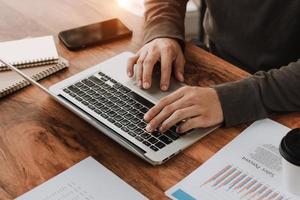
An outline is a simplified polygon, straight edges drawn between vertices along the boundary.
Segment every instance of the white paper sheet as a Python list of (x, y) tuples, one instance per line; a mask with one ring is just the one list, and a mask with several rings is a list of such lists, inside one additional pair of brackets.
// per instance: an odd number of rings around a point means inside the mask
[(143, 200), (148, 199), (145, 197), (123, 181), (122, 180), (91, 157), (88, 157), (65, 171), (44, 183), (30, 191), (19, 197), (15, 200), (103, 200), (101, 199), (117, 200), (122, 199), (127, 200)]
[(229, 144), (222, 149), (214, 156), (180, 182), (165, 192), (170, 198), (180, 200), (192, 200), (196, 199), (207, 200), (237, 200), (241, 199), (254, 200), (295, 200), (299, 198), (285, 191), (281, 183), (281, 171), (282, 173), (281, 158), (278, 148), (281, 140), (290, 129), (280, 124), (268, 119), (254, 123)]

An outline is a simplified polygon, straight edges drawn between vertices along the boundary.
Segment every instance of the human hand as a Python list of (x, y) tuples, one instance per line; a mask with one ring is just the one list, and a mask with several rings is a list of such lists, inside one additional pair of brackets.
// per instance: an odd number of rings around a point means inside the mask
[(158, 127), (160, 132), (163, 132), (175, 125), (179, 124), (176, 132), (183, 133), (195, 128), (203, 128), (213, 126), (219, 124), (223, 122), (223, 114), (219, 98), (215, 90), (211, 88), (194, 87), (190, 86), (185, 87), (181, 88), (169, 95), (160, 100), (158, 104), (153, 107), (145, 114), (144, 119), (148, 124), (146, 128), (147, 132), (154, 132)]
[(129, 77), (133, 77), (134, 73), (134, 66), (136, 63), (136, 75), (139, 87), (146, 89), (150, 89), (152, 82), (152, 75), (155, 64), (159, 61), (161, 62), (161, 75), (160, 86), (161, 90), (166, 91), (169, 87), (170, 78), (173, 66), (174, 70), (176, 79), (182, 82), (184, 81), (184, 76), (183, 78), (185, 59), (183, 53), (179, 44), (175, 39), (167, 38), (158, 38), (144, 45), (133, 57), (129, 58), (127, 66), (127, 73)]

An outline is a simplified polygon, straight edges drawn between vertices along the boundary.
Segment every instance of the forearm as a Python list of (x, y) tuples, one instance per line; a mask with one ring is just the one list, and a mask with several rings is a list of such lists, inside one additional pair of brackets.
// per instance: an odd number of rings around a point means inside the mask
[(147, 43), (155, 38), (166, 37), (177, 39), (183, 41), (184, 39), (184, 20), (186, 8), (186, 4), (188, 0), (159, 0), (161, 1), (153, 0), (145, 0), (145, 6), (146, 10), (145, 15), (144, 39), (144, 43)]
[(264, 118), (273, 113), (297, 111), (300, 111), (300, 59), (297, 62), (291, 63), (287, 66), (277, 69), (271, 70), (268, 72), (259, 72), (249, 78), (236, 82), (223, 84), (215, 87), (220, 99), (223, 111), (226, 126), (231, 126), (246, 122)]

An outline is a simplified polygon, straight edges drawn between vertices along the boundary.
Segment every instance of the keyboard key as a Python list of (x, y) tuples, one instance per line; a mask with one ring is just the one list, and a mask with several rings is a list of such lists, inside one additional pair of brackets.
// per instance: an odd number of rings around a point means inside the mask
[(124, 86), (120, 86), (122, 87), (118, 88), (119, 90), (120, 91), (125, 94), (131, 91), (130, 89)]
[(121, 109), (121, 110), (118, 111), (118, 114), (122, 116), (128, 113), (126, 111)]
[(144, 107), (140, 104), (138, 103), (137, 103), (133, 105), (133, 107), (139, 110), (140, 109)]
[(106, 119), (107, 117), (108, 119), (108, 115), (104, 114), (106, 113), (101, 113), (100, 116)]
[(168, 131), (164, 133), (166, 135), (173, 140), (177, 140), (180, 136), (179, 134), (169, 131)]
[(72, 92), (70, 92), (69, 95), (73, 97), (76, 97), (76, 94)]
[(137, 136), (136, 135), (136, 134), (132, 132), (129, 132), (127, 133), (133, 137)]
[(138, 135), (142, 134), (144, 131), (142, 129), (138, 128), (139, 129), (135, 129), (134, 132)]
[(115, 105), (110, 108), (114, 111), (119, 111), (120, 109), (120, 107), (116, 105)]
[(144, 107), (140, 109), (141, 112), (145, 114), (146, 113), (147, 113), (149, 109), (145, 107)]
[(126, 95), (128, 95), (133, 99), (137, 101), (143, 105), (144, 105), (149, 108), (153, 107), (155, 105), (141, 96), (132, 91), (131, 92)]
[(85, 106), (89, 105), (88, 102), (84, 101), (80, 102), (84, 105), (87, 105)]
[(80, 82), (76, 83), (75, 86), (79, 88), (83, 86), (84, 86), (84, 84)]
[(121, 124), (125, 126), (130, 123), (128, 120), (124, 119), (121, 121)]
[(96, 93), (96, 92), (92, 90), (88, 90), (87, 93), (87, 94), (92, 95)]
[(111, 93), (114, 93), (118, 91), (114, 88), (111, 88), (107, 90)]
[(66, 93), (70, 93), (71, 91), (66, 88), (62, 90)]
[(87, 106), (92, 110), (94, 110), (96, 108), (92, 105)]
[(124, 126), (121, 128), (124, 132), (128, 132), (130, 130), (126, 127)]
[(124, 95), (120, 92), (118, 91), (114, 93), (114, 96), (119, 97), (122, 95)]
[(120, 99), (126, 102), (131, 98), (127, 97), (129, 96), (123, 95), (119, 97)]
[(92, 97), (98, 99), (100, 96), (101, 98), (101, 95), (97, 93), (93, 95), (92, 96)]
[(108, 101), (108, 103), (107, 101), (105, 105), (108, 107), (111, 107), (115, 105), (115, 104), (110, 101)]
[(80, 91), (76, 93), (77, 95), (81, 97), (85, 95), (86, 95), (86, 93), (82, 91)]
[(96, 85), (92, 87), (92, 89), (97, 91), (97, 90), (101, 89), (101, 87), (97, 85)]
[(83, 101), (83, 99), (79, 97), (74, 98), (78, 101), (81, 101), (79, 102)]
[(123, 120), (123, 117), (119, 115), (117, 115), (113, 118), (117, 121), (119, 121)]
[(110, 99), (113, 95), (111, 93), (105, 92), (107, 93), (103, 94), (106, 98)]
[(111, 88), (111, 86), (105, 83), (101, 86), (105, 89), (107, 89)]
[(102, 95), (106, 93), (106, 90), (101, 88), (102, 89), (97, 90), (98, 93)]
[(68, 87), (69, 90), (75, 93), (80, 91), (76, 86), (72, 85)]
[(137, 128), (135, 125), (135, 124), (130, 123), (127, 127), (131, 130), (133, 130)]
[(142, 138), (147, 139), (151, 137), (152, 136), (148, 133), (143, 133), (141, 136)]
[(129, 99), (127, 102), (128, 105), (132, 105), (136, 103), (137, 102), (132, 99)]
[(129, 120), (133, 118), (134, 116), (128, 113), (128, 114), (125, 115), (125, 118)]
[(91, 99), (87, 101), (92, 104), (98, 103), (97, 102), (97, 100), (95, 99)]
[(149, 138), (151, 139), (148, 139), (149, 142), (153, 144), (154, 144), (159, 141), (155, 138), (153, 137)]
[(165, 145), (165, 144), (161, 142), (158, 142), (154, 145), (160, 149), (161, 149), (166, 146)]
[(91, 99), (92, 97), (88, 95), (84, 95), (86, 96), (83, 96), (83, 99), (87, 101)]
[(114, 125), (120, 128), (121, 126), (122, 128), (122, 124), (118, 123), (120, 122), (115, 122)]
[(165, 144), (169, 144), (172, 143), (172, 140), (166, 136), (164, 135), (163, 135), (159, 137), (159, 140), (165, 143)]
[(126, 105), (123, 106), (123, 109), (127, 111), (131, 109), (131, 106), (126, 104)]
[(109, 111), (111, 112), (108, 112), (108, 116), (113, 117), (117, 115), (117, 113), (113, 111)]
[(102, 85), (105, 83), (102, 81), (98, 78), (94, 76), (91, 76), (89, 79), (98, 85)]
[(147, 146), (148, 146), (152, 145), (147, 141), (143, 141), (143, 144)]
[(144, 118), (144, 114), (143, 113), (139, 113), (135, 115), (137, 116), (135, 117), (142, 119)]
[(137, 126), (140, 128), (144, 129), (147, 125), (146, 123), (142, 122), (140, 122)]
[(120, 100), (115, 103), (118, 104), (120, 106), (124, 106), (126, 103)]
[(107, 120), (112, 123), (114, 123), (116, 121), (112, 118), (108, 118)]
[(101, 114), (102, 113), (99, 109), (95, 109), (94, 112), (98, 113), (96, 114)]
[(85, 85), (81, 87), (81, 90), (85, 91), (89, 89), (89, 87), (88, 87)]
[(103, 110), (101, 111), (106, 113), (110, 111), (111, 110), (107, 107), (104, 107), (100, 110)]
[(114, 97), (110, 98), (110, 101), (115, 102), (119, 100), (117, 97), (113, 96)]
[(103, 106), (104, 108), (104, 105), (100, 103), (98, 103), (94, 105), (96, 108), (101, 109)]
[(152, 146), (150, 147), (154, 152), (155, 150), (155, 152), (159, 150), (156, 146)]
[(139, 141), (142, 142), (143, 140), (144, 139), (139, 136), (134, 137)]
[(113, 88), (117, 89), (121, 87), (122, 85), (119, 83), (115, 83), (113, 86)]
[(162, 134), (160, 132), (156, 131), (155, 131), (151, 133), (154, 137), (160, 137)]
[(132, 120), (131, 118), (131, 122), (135, 124), (139, 123), (140, 121), (141, 123), (141, 120), (137, 118), (133, 118)]
[(93, 82), (87, 79), (85, 79), (81, 81), (83, 82), (83, 83), (91, 87), (95, 85)]
[(101, 72), (97, 73), (101, 76), (105, 76), (105, 74)]
[(135, 115), (139, 113), (139, 111), (133, 108), (132, 107), (129, 111), (129, 113), (132, 113), (130, 114)]

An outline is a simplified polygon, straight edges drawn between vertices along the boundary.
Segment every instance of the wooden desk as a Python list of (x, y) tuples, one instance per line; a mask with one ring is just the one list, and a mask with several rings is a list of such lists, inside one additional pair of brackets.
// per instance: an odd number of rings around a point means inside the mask
[[(247, 125), (231, 128), (220, 128), (209, 135), (163, 165), (154, 167), (129, 152), (84, 121), (51, 99), (37, 88), (31, 86), (17, 93), (0, 100), (0, 199), (11, 199), (20, 195), (56, 175), (86, 157), (90, 155), (97, 159), (101, 163), (139, 191), (151, 199), (166, 199), (163, 192), (181, 180), (209, 158), (242, 131)], [(0, 0), (0, 41), (24, 38), (30, 36), (39, 36), (51, 34), (57, 36), (58, 32), (62, 30), (114, 17), (118, 17), (135, 32), (132, 39), (118, 41), (79, 52), (69, 52), (56, 38), (56, 42), (59, 53), (70, 61), (71, 66), (69, 70), (62, 71), (42, 82), (46, 86), (51, 85), (123, 51), (136, 51), (141, 45), (141, 34), (142, 20), (119, 9), (114, 2), (103, 0), (76, 1), (70, 0), (45, 0), (41, 1), (27, 0), (20, 1), (16, 0)], [(188, 45), (186, 52), (188, 62), (186, 70), (187, 83), (203, 86), (236, 80), (247, 76), (247, 74), (224, 61), (192, 45)], [(300, 115), (296, 113), (277, 117), (278, 121), (290, 127), (300, 126)]]

